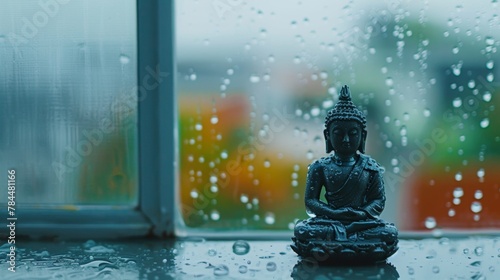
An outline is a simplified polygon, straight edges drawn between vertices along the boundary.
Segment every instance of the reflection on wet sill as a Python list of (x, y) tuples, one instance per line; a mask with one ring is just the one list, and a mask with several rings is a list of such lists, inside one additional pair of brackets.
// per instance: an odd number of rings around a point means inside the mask
[[(500, 237), (488, 236), (477, 236), (469, 238), (452, 238), (402, 239), (399, 244), (400, 250), (385, 263), (371, 266), (349, 266), (325, 267), (312, 260), (300, 260), (290, 248), (291, 242), (287, 240), (271, 241), (240, 241), (236, 240), (210, 241), (200, 237), (177, 240), (149, 240), (137, 239), (125, 241), (111, 241), (55, 242), (19, 241), (16, 257), (16, 273), (8, 272), (9, 262), (1, 262), (0, 267), (4, 279), (175, 279), (207, 278), (256, 279), (361, 279), (368, 278), (381, 279), (434, 278), (497, 279), (500, 275)], [(10, 247), (5, 243), (0, 249), (0, 258), (5, 261)]]

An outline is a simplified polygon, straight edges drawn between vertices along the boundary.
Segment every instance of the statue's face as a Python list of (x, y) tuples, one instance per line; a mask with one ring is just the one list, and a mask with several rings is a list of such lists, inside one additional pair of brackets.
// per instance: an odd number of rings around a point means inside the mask
[(336, 121), (331, 124), (328, 131), (329, 135), (329, 140), (334, 150), (337, 154), (345, 156), (349, 156), (354, 155), (360, 146), (362, 139), (362, 129), (360, 123), (352, 120), (353, 121)]

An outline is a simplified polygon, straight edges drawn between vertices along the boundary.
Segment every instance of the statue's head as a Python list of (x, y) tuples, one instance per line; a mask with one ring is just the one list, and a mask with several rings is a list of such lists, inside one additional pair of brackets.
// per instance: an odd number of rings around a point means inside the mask
[[(326, 147), (326, 152), (329, 153), (333, 150), (343, 149), (343, 146), (342, 142), (348, 141), (358, 146), (356, 147), (352, 147), (354, 154), (357, 150), (363, 154), (365, 151), (365, 143), (367, 134), (366, 125), (366, 119), (365, 114), (356, 107), (351, 100), (350, 91), (347, 85), (346, 85), (341, 89), (338, 103), (330, 110), (329, 110), (325, 119), (325, 127), (324, 132)], [(347, 132), (347, 137), (341, 136), (340, 135), (341, 130)]]

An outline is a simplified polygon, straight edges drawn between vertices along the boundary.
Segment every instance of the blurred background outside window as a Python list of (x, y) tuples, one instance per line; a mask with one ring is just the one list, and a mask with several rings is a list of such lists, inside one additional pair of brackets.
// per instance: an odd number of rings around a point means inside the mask
[(354, 102), (368, 115), (367, 153), (384, 166), (387, 202), (383, 218), (395, 222), (400, 229), (408, 231), (422, 230), (495, 229), (500, 228), (500, 179), (495, 174), (500, 161), (498, 122), (498, 78), (500, 21), (498, 1), (271, 1), (189, 0), (176, 2), (178, 122), (180, 225), (183, 230), (261, 229), (282, 230), (293, 229), (295, 221), (306, 217), (303, 198), (308, 163), (326, 155), (322, 131), (325, 114), (337, 101), (340, 88), (345, 84), (350, 86)]

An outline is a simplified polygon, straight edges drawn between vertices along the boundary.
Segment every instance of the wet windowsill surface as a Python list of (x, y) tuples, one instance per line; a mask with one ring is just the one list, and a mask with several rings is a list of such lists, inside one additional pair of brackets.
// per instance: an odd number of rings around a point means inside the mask
[(0, 265), (1, 279), (193, 279), (324, 279), (500, 279), (500, 237), (489, 237), (482, 236), (466, 238), (437, 238), (416, 240), (406, 239), (400, 240), (398, 252), (389, 259), (387, 263), (371, 266), (319, 266), (315, 261), (301, 261), (290, 247), (291, 241), (284, 240), (274, 241), (237, 241), (208, 241), (201, 238), (195, 238), (179, 240), (155, 240), (97, 241), (68, 242), (18, 241), (16, 255), (16, 273), (8, 271), (9, 263), (5, 261), (10, 247), (7, 243), (0, 247), (0, 256), (3, 261)]

